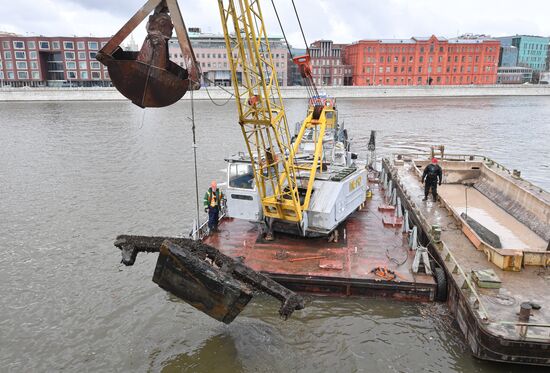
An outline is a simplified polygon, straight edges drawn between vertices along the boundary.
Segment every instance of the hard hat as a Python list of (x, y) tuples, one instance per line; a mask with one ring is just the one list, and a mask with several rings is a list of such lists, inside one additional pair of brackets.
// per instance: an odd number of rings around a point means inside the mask
[(437, 158), (433, 157), (431, 161), (433, 164), (437, 164), (438, 162)]
[(211, 187), (212, 189), (216, 189), (217, 187), (217, 183), (214, 179), (211, 183)]

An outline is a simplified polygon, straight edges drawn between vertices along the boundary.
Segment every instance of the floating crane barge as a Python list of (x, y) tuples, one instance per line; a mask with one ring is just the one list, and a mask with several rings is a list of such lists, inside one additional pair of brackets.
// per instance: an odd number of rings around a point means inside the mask
[[(344, 124), (339, 122), (335, 101), (319, 94), (313, 82), (309, 55), (294, 57), (310, 95), (306, 117), (291, 137), (259, 2), (246, 0), (218, 0), (241, 129), (248, 154), (228, 159), (227, 205), (216, 232), (209, 232), (205, 224), (193, 231), (190, 238), (119, 235), (114, 245), (121, 249), (124, 264), (133, 265), (138, 252), (159, 252), (159, 256), (152, 281), (219, 321), (230, 323), (248, 303), (256, 290), (266, 293), (281, 301), (280, 315), (285, 318), (307, 305), (297, 291), (325, 295), (386, 297), (412, 301), (447, 301), (475, 357), (489, 360), (550, 366), (550, 245), (550, 194), (521, 179), (519, 172), (511, 172), (486, 157), (445, 155), (442, 146), (440, 159), (444, 177), (438, 202), (424, 202), (421, 172), (435, 154), (399, 154), (383, 160), (380, 172), (376, 167), (374, 133), (369, 141), (370, 161), (362, 164), (351, 150)], [(148, 0), (96, 56), (108, 69), (114, 85), (139, 107), (164, 107), (176, 102), (189, 90), (199, 89), (201, 74), (176, 0)], [(125, 52), (118, 45), (152, 12), (147, 24), (148, 34), (140, 52)], [(174, 29), (187, 63), (181, 67), (169, 60), (167, 42)]]

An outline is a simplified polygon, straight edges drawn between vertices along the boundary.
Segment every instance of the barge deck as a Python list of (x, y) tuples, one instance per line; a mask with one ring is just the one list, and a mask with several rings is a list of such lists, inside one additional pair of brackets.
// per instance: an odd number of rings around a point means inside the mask
[[(453, 183), (441, 186), (439, 202), (422, 201), (424, 193), (420, 178), (420, 172), (427, 162), (426, 154), (422, 165), (409, 156), (402, 155), (384, 161), (384, 167), (396, 186), (406, 208), (410, 209), (413, 222), (421, 227), (426, 239), (431, 241), (431, 253), (445, 270), (449, 283), (449, 297), (447, 302), (475, 356), (483, 359), (527, 364), (550, 365), (550, 279), (548, 241), (532, 231), (537, 230), (543, 234), (548, 231), (537, 229), (548, 225), (549, 201), (548, 194), (525, 181), (512, 177), (510, 172), (494, 162), (485, 158), (466, 158), (456, 163), (443, 161), (444, 181)], [(471, 186), (472, 175), (479, 177), (480, 172), (490, 173), (495, 181), (505, 185), (499, 199), (512, 190), (511, 198), (528, 204), (534, 196), (539, 202), (542, 219), (528, 227), (518, 221), (526, 211), (507, 211), (496, 205), (492, 199), (472, 188), (466, 191), (464, 181)], [(481, 221), (489, 226), (504, 238), (501, 252), (508, 261), (497, 260), (489, 249), (477, 247), (467, 235), (459, 216), (466, 198), (470, 198), (470, 214), (481, 211), (486, 216)], [(500, 280), (499, 289), (480, 287), (474, 282), (472, 271), (489, 269), (495, 272)], [(520, 319), (520, 306), (526, 303), (535, 305), (526, 319)], [(432, 234), (434, 225), (441, 227), (441, 242)], [(451, 170), (456, 164), (461, 171), (453, 174)], [(518, 268), (513, 258), (518, 257), (522, 259)], [(539, 265), (527, 265), (528, 261), (535, 261)], [(509, 270), (501, 269), (511, 262)], [(498, 203), (506, 208), (511, 204)]]
[[(203, 239), (205, 243), (214, 247), (230, 257), (241, 257), (246, 265), (255, 270), (266, 274), (291, 289), (296, 291), (332, 295), (343, 295), (378, 296), (417, 301), (431, 301), (435, 299), (437, 286), (432, 276), (420, 273), (415, 274), (411, 269), (415, 253), (409, 250), (407, 236), (403, 235), (401, 226), (389, 226), (384, 224), (384, 219), (391, 220), (394, 213), (390, 211), (380, 211), (379, 206), (384, 204), (382, 192), (378, 183), (370, 182), (372, 197), (366, 200), (364, 208), (354, 212), (340, 228), (338, 242), (328, 242), (327, 238), (307, 239), (278, 233), (274, 241), (264, 241), (258, 224), (239, 219), (222, 218), (219, 225), (219, 232), (207, 236)], [(392, 280), (381, 278), (371, 271), (378, 267), (387, 268), (394, 272), (396, 277)]]

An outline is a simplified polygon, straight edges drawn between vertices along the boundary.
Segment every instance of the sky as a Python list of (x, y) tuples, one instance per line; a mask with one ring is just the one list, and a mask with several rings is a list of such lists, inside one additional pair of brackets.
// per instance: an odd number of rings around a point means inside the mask
[[(435, 35), (449, 38), (468, 33), (502, 36), (520, 34), (550, 36), (550, 0), (525, 0), (521, 1), (491, 0), (294, 0), (297, 7), (308, 43), (321, 39), (330, 39), (337, 43), (350, 43), (361, 39), (404, 38)], [(0, 0), (0, 30), (24, 35), (69, 36), (111, 36), (144, 4), (144, 0)], [(187, 27), (199, 27), (205, 32), (221, 32), (217, 0), (179, 0), (179, 5)], [(291, 0), (274, 0), (290, 44), (298, 49), (305, 47), (292, 6)], [(282, 35), (270, 1), (263, 0), (262, 8), (269, 35), (274, 36)], [(144, 27), (140, 27), (134, 34), (136, 41), (140, 44), (145, 35)]]

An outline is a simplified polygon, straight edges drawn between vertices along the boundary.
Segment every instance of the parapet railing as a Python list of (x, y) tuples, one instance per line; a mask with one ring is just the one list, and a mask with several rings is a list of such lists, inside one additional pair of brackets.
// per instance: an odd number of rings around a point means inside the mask
[[(196, 226), (196, 221), (194, 225), (188, 236), (194, 240), (201, 240), (208, 236), (210, 233), (208, 226), (208, 219), (205, 220), (205, 221), (198, 226)], [(222, 220), (226, 215), (226, 209), (225, 205), (223, 205), (220, 211), (218, 222), (221, 222)]]

